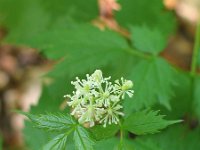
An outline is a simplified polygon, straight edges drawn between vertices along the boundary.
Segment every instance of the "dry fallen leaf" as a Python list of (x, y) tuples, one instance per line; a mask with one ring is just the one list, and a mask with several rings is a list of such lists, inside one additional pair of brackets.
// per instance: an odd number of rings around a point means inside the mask
[(129, 35), (128, 31), (120, 26), (115, 19), (114, 15), (114, 11), (119, 11), (121, 8), (120, 4), (118, 4), (116, 0), (98, 0), (99, 10), (99, 17), (91, 22), (93, 23), (93, 24), (102, 30), (104, 30), (106, 27), (110, 29), (120, 33), (121, 34), (126, 37), (129, 37)]

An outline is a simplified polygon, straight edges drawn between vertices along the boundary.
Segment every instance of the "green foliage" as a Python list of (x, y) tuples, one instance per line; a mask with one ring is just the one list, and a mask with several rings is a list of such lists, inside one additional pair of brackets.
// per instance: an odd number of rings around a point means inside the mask
[[(129, 59), (137, 60), (139, 56), (143, 58), (139, 62), (135, 63), (131, 62), (127, 58), (123, 63), (129, 66), (127, 71), (123, 70), (119, 70), (120, 74), (124, 74), (121, 72), (127, 72), (127, 76), (135, 82), (136, 90), (135, 101), (134, 105), (130, 105), (129, 101), (126, 108), (130, 113), (130, 109), (139, 109), (145, 106), (150, 106), (154, 104), (158, 101), (163, 105), (170, 109), (169, 101), (172, 95), (172, 86), (174, 82), (173, 76), (174, 72), (170, 65), (162, 59), (157, 57), (155, 58), (147, 57), (144, 55), (136, 52), (136, 50), (131, 49), (124, 39), (115, 33), (108, 31), (101, 31), (98, 29), (89, 25), (82, 25), (77, 28), (73, 28), (69, 30), (56, 30), (44, 33), (44, 34), (34, 38), (34, 41), (25, 41), (30, 45), (39, 49), (46, 54), (48, 58), (54, 59), (63, 58), (62, 62), (56, 65), (53, 70), (48, 75), (55, 78), (65, 78), (74, 76), (78, 74), (83, 73), (88, 70), (93, 70), (97, 68), (101, 68), (104, 66), (110, 65), (115, 66), (114, 70), (117, 70), (118, 66), (116, 66), (118, 60), (123, 56), (126, 58), (130, 57), (131, 54), (133, 57)], [(147, 88), (151, 88), (153, 84), (151, 83), (156, 83), (154, 90), (150, 91), (146, 90)], [(67, 71), (62, 71), (67, 65), (68, 67)], [(60, 37), (63, 38), (60, 40), (54, 40)], [(88, 38), (84, 38), (87, 33)], [(144, 93), (145, 89), (148, 93)], [(132, 67), (131, 72), (129, 67)], [(147, 79), (152, 78), (152, 81)], [(166, 81), (161, 79), (166, 78)], [(142, 85), (141, 80), (144, 81)], [(148, 101), (146, 100), (148, 97)]]
[[(188, 73), (179, 70), (175, 71), (176, 67), (171, 66), (160, 54), (165, 48), (168, 42), (168, 38), (174, 31), (176, 23), (172, 12), (165, 10), (161, 0), (118, 0), (122, 7), (121, 11), (115, 13), (116, 19), (123, 28), (130, 27), (131, 36), (128, 40), (119, 34), (108, 29), (100, 30), (88, 23), (98, 17), (97, 1), (93, 0), (84, 1), (82, 0), (61, 0), (57, 1), (51, 0), (0, 0), (0, 25), (6, 28), (9, 32), (3, 42), (15, 43), (19, 45), (35, 48), (48, 59), (52, 60), (56, 63), (44, 77), (50, 79), (51, 83), (43, 86), (43, 91), (38, 105), (31, 108), (31, 113), (37, 114), (36, 115), (26, 114), (37, 128), (46, 130), (46, 132), (33, 128), (30, 122), (26, 122), (26, 126), (24, 130), (24, 135), (27, 147), (33, 150), (37, 150), (42, 148), (45, 150), (53, 149), (88, 150), (94, 149), (99, 150), (105, 149), (112, 150), (191, 150), (200, 149), (199, 138), (200, 140), (199, 131), (200, 103), (199, 99), (200, 83), (200, 79), (196, 72), (192, 76)], [(96, 69), (102, 69), (105, 77), (111, 75), (113, 80), (120, 78), (121, 76), (133, 81), (135, 94), (132, 99), (125, 98), (123, 102), (123, 110), (125, 115), (120, 121), (123, 125), (110, 125), (105, 128), (100, 125), (88, 129), (79, 124), (70, 115), (68, 106), (64, 113), (60, 113), (59, 107), (64, 100), (63, 95), (72, 91), (71, 81), (77, 76), (81, 78), (84, 74), (93, 72)], [(184, 124), (173, 126), (159, 133), (159, 131), (179, 121), (167, 121), (181, 119), (185, 120)], [(128, 132), (143, 136), (136, 136), (136, 138), (129, 138)], [(165, 120), (163, 115), (159, 115), (157, 110), (161, 110), (162, 114), (166, 114), (168, 120)], [(45, 112), (51, 112), (44, 115), (39, 115)], [(154, 135), (146, 135), (146, 134), (158, 133)], [(147, 107), (149, 111), (145, 110)]]
[(73, 137), (75, 146), (77, 150), (82, 150), (93, 149), (94, 141), (91, 136), (89, 132), (80, 125), (75, 122), (71, 117), (70, 115), (66, 115), (58, 113), (58, 114), (35, 115), (34, 115), (26, 113), (22, 113), (25, 115), (33, 122), (36, 128), (43, 129), (47, 130), (49, 132), (53, 131), (60, 132), (62, 132), (42, 148), (45, 150), (50, 149), (64, 149), (68, 146), (66, 145), (68, 138), (68, 137), (73, 131)]
[(186, 127), (182, 125), (178, 125), (171, 128), (170, 128), (164, 132), (162, 132), (158, 134), (146, 136), (142, 136), (137, 138), (133, 142), (134, 145), (136, 150), (144, 150), (142, 149), (149, 150), (169, 150), (167, 149), (174, 150), (197, 150), (200, 148), (199, 141), (200, 136), (199, 135), (199, 128), (192, 130), (188, 130), (187, 127)]
[(173, 12), (166, 11), (163, 5), (163, 1), (161, 0), (150, 0), (152, 1), (146, 0), (119, 0), (120, 5), (121, 3), (122, 9), (117, 13), (116, 14), (117, 19), (120, 23), (121, 24), (126, 26), (135, 25), (139, 26), (144, 25), (146, 25), (151, 28), (155, 28), (159, 30), (165, 37), (167, 37), (174, 31), (176, 23), (175, 19), (172, 13)]
[(43, 150), (51, 150), (58, 149), (63, 150), (61, 149), (66, 149), (68, 136), (64, 134), (61, 134), (59, 135), (52, 140), (43, 147)]
[(124, 103), (126, 113), (127, 112), (132, 112), (130, 111), (134, 109), (137, 110), (144, 106), (146, 107), (150, 106), (155, 103), (158, 102), (163, 105), (167, 108), (170, 109), (170, 105), (169, 101), (170, 99), (173, 95), (173, 88), (172, 88), (176, 81), (175, 81), (174, 77), (175, 73), (173, 69), (166, 61), (161, 58), (152, 58), (154, 59), (146, 60), (142, 60), (140, 61), (133, 67), (132, 72), (130, 76), (133, 81), (136, 81), (134, 82), (135, 88), (135, 93), (134, 100), (129, 101), (125, 101), (125, 105)]
[(49, 114), (37, 116), (29, 114), (26, 114), (25, 112), (26, 117), (27, 115), (29, 119), (34, 123), (37, 128), (44, 129), (48, 130), (49, 132), (53, 131), (60, 132), (64, 130), (67, 130), (72, 127), (75, 123), (72, 119), (70, 115), (68, 114), (64, 115), (64, 114), (57, 113), (59, 114)]
[(119, 130), (119, 125), (109, 125), (105, 128), (101, 125), (96, 125), (98, 126), (93, 126), (95, 127), (91, 128), (91, 131), (93, 135), (96, 140), (100, 140), (110, 138), (114, 136)]
[(166, 46), (166, 41), (162, 34), (157, 30), (151, 30), (145, 26), (141, 26), (143, 27), (135, 27), (131, 28), (131, 38), (135, 47), (139, 50), (143, 51), (144, 52), (151, 53), (155, 55), (159, 54)]
[[(60, 29), (62, 30), (57, 29), (52, 31), (46, 32), (28, 41), (25, 41), (27, 45), (40, 49), (44, 53), (46, 54), (48, 58), (55, 59), (66, 57), (67, 62), (63, 61), (63, 65), (67, 65), (67, 63), (73, 64), (75, 66), (72, 66), (73, 70), (68, 70), (75, 73), (79, 73), (77, 68), (82, 69), (78, 66), (87, 67), (94, 64), (91, 64), (91, 62), (94, 62), (94, 59), (99, 59), (98, 63), (102, 63), (113, 59), (115, 60), (118, 58), (116, 57), (111, 58), (111, 55), (118, 56), (125, 50), (129, 48), (125, 40), (117, 34), (113, 32), (109, 31), (103, 31), (103, 32), (89, 24), (84, 24), (77, 27), (66, 29)], [(82, 60), (82, 61), (85, 59), (86, 63), (79, 61)], [(54, 40), (59, 38), (61, 40)], [(103, 55), (105, 57), (102, 59)], [(87, 35), (87, 38), (84, 37)], [(105, 53), (107, 53), (106, 57)], [(57, 49), (57, 51), (54, 50)]]
[(73, 1), (69, 0), (59, 0), (59, 3), (52, 0), (47, 1), (43, 0), (0, 0), (0, 17), (0, 26), (2, 25), (9, 29), (10, 33), (8, 37), (7, 36), (7, 41), (14, 43), (17, 43), (33, 36), (41, 33), (41, 32), (50, 30), (54, 28), (61, 28), (65, 27), (71, 23), (75, 18), (81, 22), (84, 21), (88, 21), (97, 16), (97, 3), (93, 0), (88, 0), (88, 3), (78, 0)]
[(115, 138), (109, 138), (111, 139), (106, 139), (99, 141), (95, 144), (95, 150), (101, 150), (106, 148), (107, 149), (112, 150), (116, 150), (117, 148), (118, 142), (119, 144), (119, 139)]
[(79, 150), (86, 150), (90, 149), (88, 150), (93, 150), (94, 141), (90, 136), (88, 132), (83, 127), (79, 125), (74, 132), (74, 137), (75, 147)]
[(160, 111), (153, 111), (143, 110), (145, 111), (136, 112), (132, 114), (128, 117), (126, 119), (123, 126), (124, 128), (125, 129), (133, 133), (139, 135), (148, 134), (153, 134), (158, 132), (162, 129), (165, 128), (170, 125), (176, 123), (181, 122), (179, 121), (168, 121), (163, 119), (164, 116), (157, 113)]

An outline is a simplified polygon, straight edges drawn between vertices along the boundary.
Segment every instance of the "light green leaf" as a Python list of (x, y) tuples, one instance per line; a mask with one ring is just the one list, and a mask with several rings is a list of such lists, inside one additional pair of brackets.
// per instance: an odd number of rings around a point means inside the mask
[(74, 140), (75, 146), (77, 150), (93, 150), (93, 145), (95, 144), (94, 140), (93, 140), (88, 132), (88, 131), (81, 126), (77, 126), (77, 127), (74, 132)]
[[(66, 30), (60, 30), (58, 29), (53, 31), (47, 32), (33, 39), (26, 42), (26, 43), (35, 48), (37, 48), (47, 55), (48, 58), (52, 59), (56, 59), (63, 58), (64, 60), (60, 63), (56, 65), (54, 69), (51, 73), (54, 77), (67, 76), (73, 76), (85, 72), (89, 70), (93, 70), (111, 63), (115, 63), (119, 60), (121, 55), (126, 54), (125, 50), (129, 48), (126, 41), (116, 33), (106, 30), (107, 31), (102, 31), (97, 28), (92, 26), (88, 24), (89, 25), (81, 25), (77, 28), (73, 28)], [(63, 70), (65, 67), (68, 71)]]
[(176, 83), (176, 81), (174, 77), (175, 73), (173, 69), (164, 59), (158, 57), (150, 60), (140, 60), (139, 63), (134, 66), (133, 67), (132, 72), (130, 76), (130, 78), (134, 83), (134, 90), (135, 92), (133, 97), (132, 100), (126, 100), (124, 104), (124, 108), (126, 113), (130, 113), (133, 110), (138, 110), (144, 107), (144, 106), (147, 107), (151, 106), (156, 103), (159, 103), (163, 105), (167, 108), (170, 109), (170, 100), (173, 94), (173, 87)]
[(166, 46), (166, 41), (163, 35), (157, 30), (152, 30), (145, 26), (140, 26), (142, 27), (136, 26), (132, 28), (131, 29), (131, 39), (133, 43), (134, 46), (139, 50), (156, 55), (158, 55)]
[(137, 25), (137, 26), (146, 25), (149, 27), (155, 28), (159, 30), (165, 36), (163, 37), (167, 37), (174, 32), (176, 25), (176, 19), (173, 13), (174, 12), (166, 11), (162, 0), (119, 0), (119, 2), (121, 5), (122, 9), (116, 13), (116, 17), (120, 24), (124, 26)]
[(5, 27), (9, 32), (5, 40), (8, 42), (17, 43), (21, 42), (27, 38), (33, 38), (33, 36), (38, 35), (45, 31), (51, 30), (54, 28), (62, 28), (67, 29), (76, 19), (78, 23), (79, 22), (89, 21), (96, 17), (98, 13), (97, 2), (93, 0), (88, 0), (88, 3), (78, 0), (73, 1), (69, 0), (60, 0), (59, 3), (55, 1), (51, 0), (46, 1), (42, 0), (0, 0), (0, 25)]
[(49, 131), (55, 131), (59, 132), (65, 130), (67, 130), (72, 127), (76, 124), (73, 120), (70, 115), (66, 114), (64, 115), (60, 113), (56, 114), (52, 114), (38, 115), (31, 115), (33, 114), (23, 113), (34, 123), (35, 127), (42, 129), (45, 129)]
[(63, 133), (57, 136), (51, 141), (43, 147), (45, 150), (48, 149), (62, 149), (67, 146), (66, 145), (67, 139), (70, 134), (73, 133), (73, 137), (75, 146), (78, 150), (88, 150), (88, 149), (92, 150), (95, 142), (92, 138), (89, 132), (80, 125), (78, 124), (74, 121), (72, 119), (69, 115), (57, 114), (52, 114), (42, 115), (36, 116), (38, 115), (32, 115), (27, 113), (23, 113), (35, 124), (35, 127), (42, 129), (46, 129), (49, 131), (47, 132), (54, 131), (61, 132)]
[(68, 135), (64, 134), (61, 134), (57, 136), (47, 144), (43, 147), (43, 150), (65, 150), (67, 145), (67, 141)]
[(159, 132), (160, 130), (165, 128), (170, 125), (181, 122), (180, 120), (170, 121), (164, 120), (163, 117), (165, 116), (157, 114), (160, 111), (153, 111), (143, 110), (145, 111), (141, 111), (133, 113), (128, 117), (126, 119), (123, 126), (124, 128), (125, 129), (133, 133), (138, 135), (149, 134), (153, 134)]
[(118, 130), (119, 132), (119, 125), (111, 124), (113, 125), (108, 125), (105, 127), (102, 126), (104, 125), (97, 125), (90, 129), (90, 131), (91, 131), (93, 135), (96, 140), (100, 140), (112, 137), (113, 136), (117, 133)]
[(46, 29), (50, 22), (50, 17), (41, 6), (38, 0), (30, 1), (32, 0), (1, 0), (0, 3), (0, 13), (3, 19), (0, 23), (1, 24), (7, 28), (9, 32), (8, 36), (6, 40), (14, 43), (20, 39), (20, 40), (28, 38), (30, 38), (33, 36), (38, 34)]

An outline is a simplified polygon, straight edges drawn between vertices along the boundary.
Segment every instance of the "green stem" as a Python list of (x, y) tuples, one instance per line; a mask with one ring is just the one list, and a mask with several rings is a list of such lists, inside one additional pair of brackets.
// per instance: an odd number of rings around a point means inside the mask
[(152, 56), (139, 51), (131, 49), (126, 49), (124, 50), (134, 56), (140, 57), (145, 59), (149, 59), (153, 57)]
[(123, 147), (123, 139), (124, 137), (123, 132), (123, 128), (121, 122), (119, 122), (120, 128), (120, 142), (118, 146), (118, 150), (121, 150)]
[(120, 129), (120, 145), (124, 144), (123, 143), (123, 131), (124, 130)]
[(71, 129), (66, 132), (65, 135), (68, 135), (75, 130), (76, 126), (77, 125), (73, 126), (75, 125), (72, 125)]
[(192, 60), (190, 73), (193, 77), (196, 73), (197, 65), (198, 55), (200, 47), (200, 20), (197, 25), (197, 27), (195, 39), (195, 43), (193, 51)]

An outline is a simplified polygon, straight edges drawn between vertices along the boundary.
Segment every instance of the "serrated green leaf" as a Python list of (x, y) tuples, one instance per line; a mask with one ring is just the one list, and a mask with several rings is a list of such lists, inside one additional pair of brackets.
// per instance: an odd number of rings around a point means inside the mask
[(41, 130), (37, 128), (34, 128), (32, 122), (28, 121), (26, 121), (25, 124), (25, 128), (23, 129), (24, 139), (25, 142), (27, 147), (31, 149), (32, 150), (37, 150), (42, 148), (42, 146), (43, 146), (56, 136), (56, 135), (55, 131), (54, 133), (49, 132), (45, 132), (45, 130)]
[[(41, 35), (40, 35), (34, 39), (27, 40), (27, 45), (40, 49), (42, 52), (46, 54), (48, 58), (53, 59), (63, 58), (64, 56), (68, 57), (72, 57), (79, 54), (80, 55), (86, 53), (88, 54), (88, 59), (92, 57), (93, 55), (92, 56), (93, 51), (97, 53), (100, 52), (112, 52), (116, 51), (117, 52), (121, 50), (121, 49), (125, 49), (129, 48), (125, 40), (117, 34), (113, 32), (108, 30), (104, 31), (102, 31), (95, 27), (89, 24), (83, 24), (76, 27), (73, 27), (69, 29), (63, 30), (65, 29), (57, 29), (52, 31), (46, 32)], [(101, 57), (102, 55), (98, 56)], [(84, 58), (86, 57), (81, 57)]]
[[(81, 25), (77, 28), (73, 28), (68, 30), (59, 30), (59, 29), (52, 31), (44, 33), (44, 34), (34, 38), (34, 40), (28, 41), (26, 43), (35, 48), (37, 48), (47, 55), (47, 57), (52, 59), (65, 58), (60, 64), (56, 65), (54, 69), (51, 73), (54, 77), (57, 76), (65, 76), (65, 77), (79, 74), (84, 72), (88, 70), (93, 70), (105, 65), (109, 63), (116, 63), (116, 61), (120, 59), (120, 56), (127, 52), (124, 50), (129, 48), (126, 41), (116, 33), (106, 30), (107, 31), (102, 31), (97, 28), (92, 26), (88, 24), (89, 25)], [(63, 71), (63, 68), (67, 68), (67, 71)]]
[(191, 115), (191, 111), (192, 112), (194, 113), (194, 103), (191, 103), (191, 99), (193, 91), (192, 88), (191, 75), (187, 72), (185, 72), (180, 70), (175, 74), (174, 78), (176, 81), (177, 85), (173, 87), (174, 96), (172, 98), (170, 102), (171, 108), (171, 110), (170, 111), (163, 107), (160, 107), (160, 105), (155, 105), (153, 109), (156, 110), (161, 110), (161, 113), (164, 114), (169, 118), (173, 120), (184, 118)]
[(170, 109), (170, 104), (169, 102), (172, 96), (173, 92), (173, 85), (175, 85), (176, 81), (175, 82), (174, 75), (175, 73), (173, 69), (164, 59), (160, 58), (153, 58), (155, 59), (147, 60), (140, 60), (139, 63), (134, 66), (133, 67), (132, 72), (130, 76), (130, 78), (134, 83), (134, 89), (135, 91), (134, 96), (132, 100), (126, 100), (124, 104), (124, 108), (126, 113), (129, 113), (134, 110), (138, 110), (144, 107), (144, 106), (147, 107), (151, 106), (156, 103), (159, 103), (163, 105), (167, 108)]
[(75, 147), (79, 150), (85, 150), (89, 149), (92, 150), (95, 141), (92, 138), (89, 132), (81, 126), (74, 122), (70, 116), (66, 114), (67, 115), (59, 114), (52, 114), (42, 115), (36, 116), (38, 115), (32, 115), (27, 113), (23, 113), (36, 125), (34, 126), (40, 129), (46, 129), (49, 131), (47, 132), (53, 131), (62, 132), (62, 134), (61, 134), (56, 137), (42, 148), (45, 149), (62, 149), (65, 147), (66, 147), (67, 138), (73, 131), (73, 136)]
[(145, 26), (140, 26), (142, 27), (136, 26), (131, 28), (131, 39), (134, 46), (139, 50), (156, 55), (158, 55), (166, 46), (166, 41), (163, 35), (157, 30), (152, 30)]
[(95, 144), (94, 140), (93, 140), (88, 132), (81, 126), (77, 126), (77, 127), (74, 132), (74, 138), (75, 146), (77, 150), (93, 150), (93, 145)]
[(132, 114), (128, 117), (126, 119), (123, 126), (124, 128), (125, 129), (135, 134), (140, 135), (149, 134), (153, 134), (159, 132), (160, 130), (165, 128), (170, 125), (181, 122), (180, 120), (172, 121), (168, 121), (163, 119), (164, 116), (157, 113), (160, 111), (151, 111), (146, 110), (142, 111), (136, 112)]
[(35, 127), (42, 129), (45, 129), (49, 131), (55, 131), (59, 132), (64, 130), (68, 130), (70, 128), (74, 125), (75, 125), (75, 123), (71, 117), (71, 116), (67, 114), (66, 115), (60, 114), (62, 113), (54, 114), (37, 115), (33, 115), (31, 114), (25, 113), (26, 116), (34, 123)]
[(42, 150), (65, 150), (66, 148), (67, 141), (68, 135), (64, 134), (61, 134), (57, 136), (43, 147)]
[(114, 125), (108, 125), (105, 127), (102, 126), (104, 125), (97, 125), (90, 129), (90, 130), (92, 134), (96, 140), (100, 140), (108, 138), (110, 138), (116, 134), (117, 132), (118, 130), (119, 132), (119, 125), (112, 124)]

